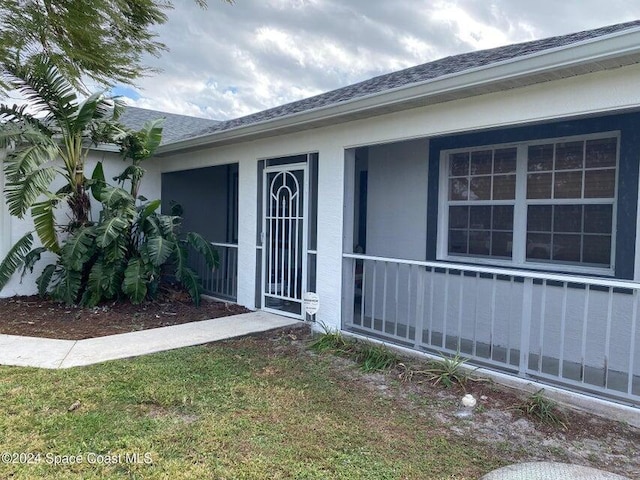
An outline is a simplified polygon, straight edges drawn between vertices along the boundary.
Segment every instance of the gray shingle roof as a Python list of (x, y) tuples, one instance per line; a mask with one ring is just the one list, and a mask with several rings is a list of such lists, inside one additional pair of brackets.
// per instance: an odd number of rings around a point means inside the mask
[(128, 106), (120, 118), (120, 121), (126, 126), (134, 130), (140, 130), (146, 121), (153, 120), (160, 118), (165, 118), (163, 133), (162, 144), (169, 143), (185, 137), (193, 136), (198, 132), (216, 125), (219, 121), (152, 110)]
[(396, 88), (430, 80), (471, 69), (568, 45), (640, 26), (640, 20), (628, 22), (570, 34), (451, 56), (402, 70), (386, 74), (315, 96), (235, 119), (219, 122), (182, 137), (180, 140), (220, 132), (322, 107), (339, 104), (346, 101)]

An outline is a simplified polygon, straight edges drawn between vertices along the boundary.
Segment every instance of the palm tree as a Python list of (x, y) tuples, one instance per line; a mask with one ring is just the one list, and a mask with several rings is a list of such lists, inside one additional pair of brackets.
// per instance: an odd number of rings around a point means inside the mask
[[(45, 249), (59, 254), (60, 248), (55, 217), (55, 210), (66, 204), (71, 219), (65, 230), (72, 232), (89, 224), (90, 200), (86, 190), (91, 181), (85, 177), (85, 161), (91, 146), (101, 142), (113, 141), (116, 136), (125, 134), (116, 122), (125, 105), (100, 93), (93, 94), (83, 101), (79, 100), (72, 85), (58, 70), (46, 56), (39, 55), (22, 65), (19, 61), (3, 63), (2, 68), (6, 76), (5, 80), (27, 100), (24, 106), (0, 104), (0, 147), (7, 152), (4, 160), (5, 186), (4, 191), (10, 214), (22, 219), (29, 209), (42, 247), (32, 250), (33, 234), (29, 232), (16, 243), (0, 265), (0, 289), (4, 286), (19, 266), (31, 267)], [(53, 182), (64, 184), (60, 189), (52, 190)]]

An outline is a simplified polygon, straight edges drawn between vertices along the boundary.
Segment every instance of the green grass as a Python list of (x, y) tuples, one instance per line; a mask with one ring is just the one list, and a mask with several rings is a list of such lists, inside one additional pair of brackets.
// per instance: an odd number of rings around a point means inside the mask
[[(0, 464), (0, 478), (27, 479), (202, 479), (206, 478), (225, 479), (396, 479), (400, 478), (475, 479), (504, 463), (486, 447), (467, 438), (453, 437), (435, 423), (373, 390), (357, 378), (361, 374), (351, 369), (349, 375), (337, 369), (331, 357), (311, 356), (270, 340), (248, 338), (226, 343), (184, 349), (133, 359), (62, 371), (0, 367), (0, 452), (40, 452), (43, 456), (38, 464)], [(80, 465), (49, 465), (44, 454), (83, 456)], [(122, 457), (113, 465), (88, 463), (90, 453)], [(124, 462), (125, 455), (150, 453), (152, 464)], [(68, 407), (78, 400), (81, 406), (70, 413)]]
[(556, 403), (544, 396), (544, 389), (540, 389), (535, 393), (529, 396), (525, 401), (520, 404), (515, 406), (514, 409), (518, 410), (536, 420), (546, 424), (564, 429), (567, 429), (567, 424), (562, 414), (558, 409)]
[(395, 367), (398, 363), (398, 356), (383, 344), (377, 344), (346, 337), (339, 331), (324, 327), (324, 333), (317, 335), (314, 340), (310, 343), (309, 348), (318, 353), (330, 353), (347, 357), (353, 360), (359, 365), (363, 372), (369, 373), (383, 371), (387, 371)]

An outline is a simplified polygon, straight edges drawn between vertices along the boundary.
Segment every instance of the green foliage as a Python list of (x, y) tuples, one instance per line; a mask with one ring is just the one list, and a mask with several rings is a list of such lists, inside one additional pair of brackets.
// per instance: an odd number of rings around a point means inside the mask
[(47, 249), (53, 252), (58, 253), (60, 249), (55, 224), (55, 209), (59, 199), (50, 194), (50, 198), (41, 202), (34, 203), (32, 207), (31, 212), (37, 234), (43, 245)]
[(152, 0), (93, 0), (89, 2), (47, 1), (42, 0), (26, 2), (14, 0), (1, 0), (0, 5), (0, 59), (8, 57), (20, 50), (31, 52), (48, 51), (56, 66), (79, 87), (81, 75), (85, 75), (102, 83), (113, 81), (128, 83), (149, 70), (140, 65), (142, 55), (147, 53), (156, 56), (167, 48), (157, 41), (152, 29), (166, 21), (166, 3)]
[[(163, 275), (172, 273), (175, 278), (191, 295), (195, 303), (199, 304), (201, 288), (198, 277), (187, 265), (187, 248), (181, 244), (179, 234), (180, 218), (158, 214), (159, 201), (155, 200), (136, 206), (133, 198), (126, 190), (106, 184), (93, 190), (102, 205), (100, 220), (94, 225), (77, 230), (65, 240), (52, 277), (53, 286), (49, 290), (54, 298), (67, 303), (78, 303), (91, 306), (103, 301), (126, 297), (133, 303), (140, 303), (157, 293)], [(218, 257), (212, 246), (197, 234), (188, 234), (185, 242), (202, 254), (211, 269), (218, 265)], [(79, 278), (83, 279), (79, 287), (75, 280)], [(93, 178), (100, 178), (100, 173), (94, 173)], [(97, 170), (101, 173), (102, 167), (98, 164)]]
[(384, 345), (369, 343), (371, 342), (359, 342), (355, 339), (347, 338), (339, 331), (323, 326), (324, 332), (316, 337), (309, 346), (310, 349), (319, 353), (324, 353), (326, 352), (351, 358), (357, 363), (364, 372), (388, 371), (398, 363), (398, 358), (396, 354)]
[(540, 389), (535, 393), (528, 397), (525, 401), (513, 408), (541, 422), (552, 426), (561, 428), (567, 430), (567, 425), (566, 420), (558, 409), (557, 404), (544, 396), (544, 389)]
[[(159, 56), (167, 47), (157, 39), (157, 28), (167, 21), (166, 11), (173, 8), (172, 2), (165, 0), (102, 0), (80, 1), (58, 0), (0, 0), (0, 64), (14, 57), (18, 52), (31, 58), (45, 52), (50, 56), (52, 62), (76, 88), (83, 89), (82, 79), (87, 77), (102, 84), (111, 85), (115, 83), (132, 84), (136, 78), (158, 71), (143, 64), (143, 59), (149, 56)], [(206, 7), (206, 0), (194, 0), (201, 8)]]
[(124, 273), (124, 281), (122, 287), (124, 292), (134, 304), (141, 303), (145, 298), (147, 294), (147, 284), (145, 276), (146, 272), (144, 267), (140, 260), (136, 258), (132, 258), (128, 263)]
[(440, 360), (432, 360), (428, 362), (428, 368), (420, 372), (425, 374), (434, 385), (442, 384), (446, 387), (452, 387), (455, 383), (464, 387), (470, 378), (469, 372), (463, 367), (467, 360), (462, 358), (458, 352), (455, 356), (449, 357), (442, 355)]
[(29, 232), (16, 242), (9, 251), (6, 256), (0, 264), (0, 289), (2, 289), (8, 282), (15, 271), (23, 265), (25, 261), (25, 257), (30, 250), (33, 242), (33, 236), (32, 232)]
[[(26, 99), (31, 113), (27, 113), (25, 106), (0, 105), (0, 148), (6, 149), (6, 156), (3, 162), (6, 180), (4, 191), (10, 214), (21, 218), (30, 210), (38, 237), (43, 246), (54, 253), (58, 253), (60, 249), (56, 231), (55, 212), (61, 205), (68, 206), (72, 220), (68, 227), (69, 231), (85, 226), (89, 221), (90, 203), (85, 191), (90, 182), (84, 175), (84, 165), (89, 148), (99, 132), (102, 140), (114, 141), (125, 132), (115, 124), (120, 109), (116, 101), (105, 97), (101, 92), (93, 95), (81, 102), (72, 85), (58, 70), (48, 56), (38, 55), (26, 64), (6, 60), (2, 66), (5, 80)], [(56, 179), (66, 184), (56, 192), (51, 192), (52, 185)]]
[(426, 361), (426, 368), (420, 367), (412, 367), (402, 363), (398, 364), (399, 370), (399, 378), (405, 381), (412, 381), (416, 379), (424, 378), (436, 385), (441, 385), (447, 388), (458, 385), (465, 389), (466, 385), (469, 381), (478, 382), (489, 380), (472, 376), (470, 368), (465, 366), (467, 359), (462, 358), (459, 352), (454, 356), (449, 356), (441, 355), (441, 359)]
[(336, 353), (347, 353), (352, 347), (354, 341), (346, 339), (340, 331), (331, 329), (325, 325), (323, 325), (324, 333), (321, 334), (315, 337), (309, 347), (312, 350), (319, 353), (327, 352)]
[(121, 144), (121, 153), (123, 157), (130, 158), (133, 162), (134, 166), (139, 164), (139, 162), (151, 156), (161, 143), (164, 118), (147, 121), (139, 132), (135, 132), (127, 137)]
[[(160, 200), (144, 201), (138, 194), (145, 170), (139, 165), (155, 152), (161, 141), (163, 119), (147, 122), (139, 132), (128, 132), (116, 123), (121, 108), (98, 93), (79, 103), (72, 85), (48, 59), (39, 57), (29, 65), (7, 64), (13, 86), (19, 90), (39, 115), (31, 116), (21, 107), (0, 106), (0, 148), (7, 148), (4, 168), (6, 179), (5, 193), (11, 214), (21, 217), (30, 209), (41, 247), (31, 250), (34, 235), (28, 234), (13, 247), (0, 265), (0, 289), (22, 265), (23, 276), (48, 251), (57, 255), (55, 262), (47, 266), (36, 282), (41, 295), (48, 293), (55, 299), (68, 304), (95, 305), (102, 301), (128, 298), (135, 304), (157, 295), (162, 277), (172, 277), (189, 292), (195, 303), (199, 304), (201, 289), (199, 278), (188, 266), (188, 247), (203, 257), (210, 269), (218, 265), (217, 251), (198, 233), (189, 233), (182, 239), (180, 229), (181, 217), (159, 213)], [(124, 159), (132, 162), (116, 179), (120, 185), (111, 185), (106, 181), (102, 164), (98, 163), (90, 179), (84, 176), (84, 165), (89, 145), (98, 138), (120, 144)], [(71, 218), (69, 225), (57, 225), (55, 213), (61, 203), (65, 203)], [(89, 220), (91, 201), (88, 192), (102, 205), (100, 215), (96, 222)], [(54, 179), (62, 177), (67, 183), (55, 193), (49, 191)], [(62, 159), (63, 169), (51, 164)]]
[(384, 345), (374, 344), (367, 343), (360, 343), (358, 348), (356, 349), (355, 358), (364, 372), (373, 372), (390, 370), (392, 368), (398, 363), (398, 358), (396, 354)]
[(44, 269), (41, 275), (37, 278), (36, 283), (38, 290), (39, 295), (44, 297), (48, 292), (52, 277), (55, 272), (55, 265), (49, 263)]

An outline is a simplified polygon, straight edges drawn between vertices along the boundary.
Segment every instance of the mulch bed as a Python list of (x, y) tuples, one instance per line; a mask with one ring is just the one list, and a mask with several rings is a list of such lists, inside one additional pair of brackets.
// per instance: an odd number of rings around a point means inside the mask
[(179, 292), (172, 292), (158, 300), (137, 305), (126, 302), (109, 302), (93, 308), (72, 307), (35, 296), (25, 296), (0, 299), (0, 333), (5, 334), (76, 340), (130, 332), (228, 316), (249, 312), (246, 308), (234, 304), (202, 299), (200, 306), (196, 307), (185, 293)]

